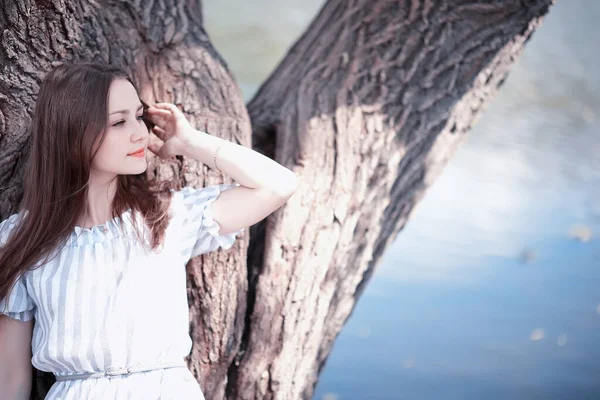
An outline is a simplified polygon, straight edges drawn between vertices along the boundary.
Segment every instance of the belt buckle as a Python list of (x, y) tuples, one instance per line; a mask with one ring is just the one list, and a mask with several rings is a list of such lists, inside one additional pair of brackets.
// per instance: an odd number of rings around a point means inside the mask
[(108, 367), (105, 372), (107, 376), (116, 376), (130, 373), (130, 369), (125, 367), (118, 368)]

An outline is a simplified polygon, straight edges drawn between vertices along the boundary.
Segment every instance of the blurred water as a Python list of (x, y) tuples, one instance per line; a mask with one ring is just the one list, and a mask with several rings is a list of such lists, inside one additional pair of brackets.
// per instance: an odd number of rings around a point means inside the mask
[[(535, 399), (600, 399), (600, 75), (599, 70), (600, 2), (593, 0), (558, 1), (534, 36), (498, 95), (477, 124), (469, 138), (422, 201), (406, 227), (386, 253), (376, 273), (340, 335), (317, 386), (314, 400), (379, 399)], [(207, 28), (212, 39), (234, 72), (248, 100), (321, 6), (321, 1), (255, 1), (250, 4), (230, 0), (218, 1), (205, 2)]]

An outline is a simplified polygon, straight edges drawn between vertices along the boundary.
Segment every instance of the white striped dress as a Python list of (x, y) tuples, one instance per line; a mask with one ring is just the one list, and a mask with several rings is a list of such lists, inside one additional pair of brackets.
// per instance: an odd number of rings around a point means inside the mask
[[(209, 186), (199, 189), (187, 187), (174, 193), (170, 207), (172, 219), (166, 231), (164, 247), (148, 253), (133, 234), (133, 221), (130, 210), (104, 224), (89, 228), (75, 227), (66, 244), (54, 259), (38, 268), (26, 271), (19, 279), (7, 299), (0, 300), (0, 312), (20, 321), (35, 319), (32, 341), (32, 365), (40, 370), (51, 372), (58, 376), (117, 368), (146, 363), (181, 361), (190, 353), (192, 344), (189, 334), (189, 311), (187, 299), (185, 263), (192, 257), (222, 248), (229, 249), (244, 229), (225, 235), (218, 235), (219, 226), (212, 218), (210, 204), (224, 191), (239, 185), (235, 183)], [(195, 400), (204, 399), (199, 384), (186, 367), (137, 372), (127, 375), (54, 382), (46, 400), (143, 399)], [(19, 214), (14, 214), (0, 224), (0, 246), (4, 244), (11, 230), (18, 222)], [(123, 223), (126, 235), (117, 230)]]

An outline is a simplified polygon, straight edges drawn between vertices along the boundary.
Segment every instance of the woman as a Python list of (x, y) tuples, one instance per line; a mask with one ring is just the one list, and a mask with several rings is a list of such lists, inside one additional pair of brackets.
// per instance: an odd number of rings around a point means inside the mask
[[(183, 362), (193, 345), (189, 336), (185, 265), (190, 258), (222, 248), (229, 249), (239, 234), (283, 205), (295, 191), (296, 179), (291, 171), (250, 149), (193, 129), (181, 111), (171, 103), (159, 103), (149, 107), (141, 100), (132, 81), (123, 70), (103, 64), (60, 64), (43, 79), (34, 111), (32, 149), (24, 183), (24, 197), (18, 212), (0, 223), (0, 386), (3, 397), (28, 399), (31, 388), (31, 364), (40, 370), (54, 373), (57, 379), (45, 399), (203, 399), (200, 387)], [(198, 160), (231, 176), (237, 183), (175, 190), (169, 182), (145, 181), (146, 148), (165, 160), (181, 154)]]

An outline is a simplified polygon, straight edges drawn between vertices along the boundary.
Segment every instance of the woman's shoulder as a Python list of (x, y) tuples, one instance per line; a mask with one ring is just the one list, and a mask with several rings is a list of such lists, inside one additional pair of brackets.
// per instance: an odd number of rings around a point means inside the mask
[(15, 213), (8, 216), (8, 217), (2, 220), (0, 220), (0, 227), (4, 227), (8, 225), (8, 224), (12, 224), (15, 219), (17, 218), (18, 214), (19, 213)]
[(13, 230), (18, 224), (22, 216), (26, 215), (27, 211), (20, 211), (12, 214), (8, 217), (0, 222), (0, 245), (4, 245), (8, 238), (8, 237)]

